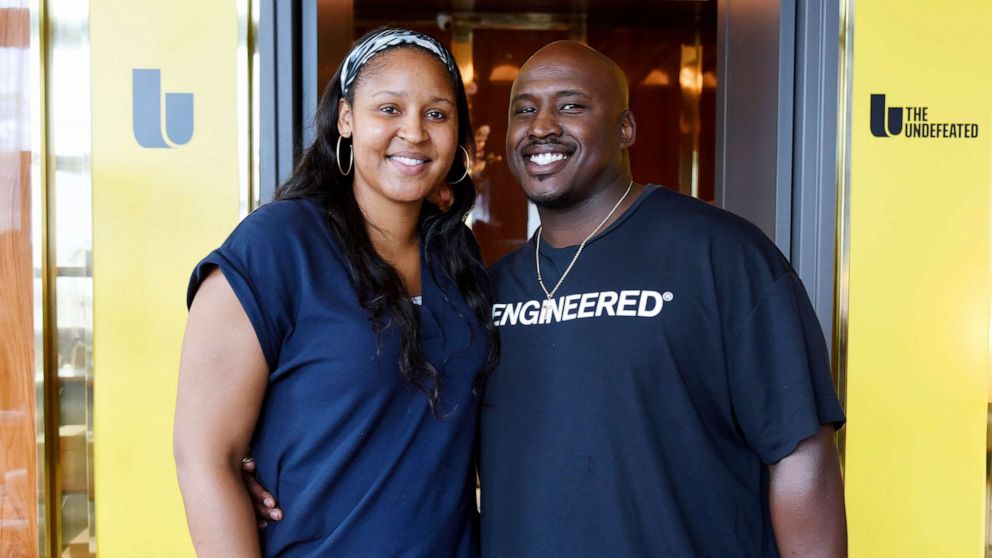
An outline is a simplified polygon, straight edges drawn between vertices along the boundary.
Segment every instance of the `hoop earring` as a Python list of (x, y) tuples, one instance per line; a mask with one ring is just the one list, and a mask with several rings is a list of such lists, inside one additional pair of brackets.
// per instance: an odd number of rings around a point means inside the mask
[(456, 184), (461, 182), (467, 177), (468, 177), (471, 166), (471, 159), (469, 154), (466, 148), (462, 145), (458, 145), (458, 148), (461, 149), (464, 154), (464, 166), (465, 170), (462, 176), (457, 180), (451, 182), (448, 184)]
[(346, 176), (350, 174), (353, 166), (353, 151), (350, 145), (349, 147), (349, 163), (347, 171), (342, 168), (341, 163), (340, 149), (341, 139), (346, 136), (339, 136), (336, 146), (336, 163), (340, 172), (342, 176)]

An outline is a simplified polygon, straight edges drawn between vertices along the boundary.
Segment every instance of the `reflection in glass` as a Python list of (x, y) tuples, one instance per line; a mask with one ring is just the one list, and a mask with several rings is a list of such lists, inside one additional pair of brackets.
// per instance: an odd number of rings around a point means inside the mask
[(702, 63), (702, 48), (697, 36), (695, 44), (681, 44), (679, 82), (682, 94), (682, 102), (680, 122), (679, 190), (699, 198), (698, 169), (699, 147), (699, 119), (700, 98), (703, 86)]

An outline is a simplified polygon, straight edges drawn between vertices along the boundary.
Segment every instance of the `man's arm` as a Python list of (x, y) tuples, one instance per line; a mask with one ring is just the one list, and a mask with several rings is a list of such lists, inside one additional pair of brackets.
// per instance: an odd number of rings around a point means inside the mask
[(770, 477), (769, 495), (771, 518), (780, 553), (784, 557), (845, 557), (847, 553), (847, 539), (843, 485), (832, 426), (825, 425), (814, 435), (800, 442), (792, 453), (769, 467)]
[(268, 368), (251, 324), (230, 286), (220, 271), (214, 270), (203, 282), (191, 306), (183, 344), (174, 432), (174, 454), (189, 527), (198, 556), (260, 556), (260, 549), (252, 505), (241, 479), (241, 468), (267, 385)]

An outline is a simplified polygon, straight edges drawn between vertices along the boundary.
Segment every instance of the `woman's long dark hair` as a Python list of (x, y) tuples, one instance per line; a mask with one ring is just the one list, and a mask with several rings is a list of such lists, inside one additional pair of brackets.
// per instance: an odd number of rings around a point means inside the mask
[[(275, 199), (317, 198), (323, 202), (331, 230), (347, 256), (350, 276), (362, 305), (368, 310), (378, 339), (386, 326), (399, 327), (401, 339), (399, 369), (411, 385), (427, 395), (433, 415), (440, 417), (443, 413), (440, 407), (442, 380), (437, 369), (424, 358), (418, 344), (419, 316), (397, 271), (376, 252), (368, 234), (366, 221), (353, 193), (353, 170), (345, 177), (339, 171), (336, 150), (339, 134), (337, 127), (342, 76), (340, 66), (325, 89), (315, 114), (313, 143), (304, 151), (292, 175), (275, 191)], [(474, 392), (479, 398), (498, 358), (499, 350), (498, 336), (490, 316), (491, 300), (489, 278), (473, 238), (463, 222), (475, 201), (475, 188), (470, 175), (455, 183), (465, 170), (461, 157), (457, 155), (447, 180), (453, 195), (453, 204), (443, 212), (433, 203), (424, 201), (419, 220), (424, 253), (431, 257), (442, 257), (444, 269), (457, 286), (464, 299), (484, 328), (489, 345), (489, 351), (484, 364), (474, 380)], [(474, 139), (465, 90), (456, 69), (451, 76), (456, 97), (458, 120), (458, 144), (470, 152), (474, 153)], [(363, 70), (361, 70), (345, 97), (349, 104), (353, 104), (355, 90), (359, 88)], [(341, 138), (341, 155), (348, 158), (352, 147), (350, 139)], [(418, 49), (436, 58), (434, 54), (416, 45), (402, 44), (381, 51), (403, 48)]]

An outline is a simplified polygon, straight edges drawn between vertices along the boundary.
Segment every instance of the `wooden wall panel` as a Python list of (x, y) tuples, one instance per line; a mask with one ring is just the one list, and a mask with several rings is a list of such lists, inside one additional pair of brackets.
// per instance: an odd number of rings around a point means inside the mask
[(0, 122), (13, 123), (0, 137), (0, 557), (34, 557), (38, 555), (38, 533), (36, 496), (37, 474), (35, 423), (34, 354), (30, 202), (29, 99), (28, 65), (29, 61), (29, 16), (27, 8), (12, 7), (0, 9), (0, 46), (5, 51), (3, 92), (12, 102), (0, 103)]
[(37, 556), (37, 519), (35, 490), (37, 479), (35, 442), (34, 347), (32, 309), (32, 262), (30, 232), (29, 152), (9, 152), (5, 145), (0, 154), (0, 387), (0, 510), (0, 557)]

